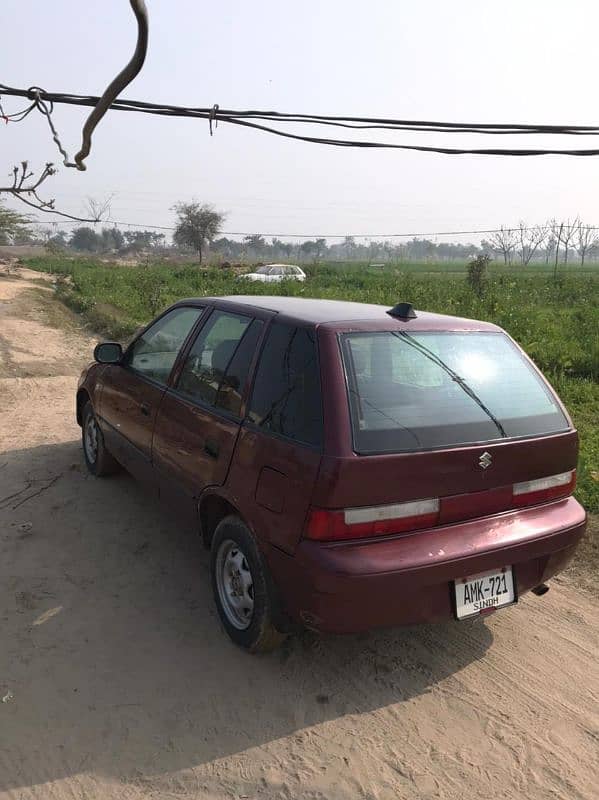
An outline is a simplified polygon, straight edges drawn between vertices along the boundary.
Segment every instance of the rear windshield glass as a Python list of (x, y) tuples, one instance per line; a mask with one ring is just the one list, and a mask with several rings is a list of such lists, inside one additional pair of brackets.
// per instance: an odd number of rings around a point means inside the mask
[(342, 349), (348, 387), (355, 451), (362, 453), (413, 451), (506, 438), (541, 435), (568, 429), (568, 423), (552, 394), (509, 338), (500, 333), (445, 332), (441, 333), (357, 332), (342, 335)]

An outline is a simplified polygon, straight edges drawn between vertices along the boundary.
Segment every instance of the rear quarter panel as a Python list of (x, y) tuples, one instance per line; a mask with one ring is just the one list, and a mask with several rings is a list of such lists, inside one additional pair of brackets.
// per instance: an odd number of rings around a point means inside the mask
[(250, 525), (263, 544), (270, 544), (289, 553), (294, 551), (302, 534), (308, 508), (310, 504), (321, 460), (321, 454), (318, 450), (267, 434), (246, 424), (242, 425), (227, 479), (226, 489), (231, 501)]

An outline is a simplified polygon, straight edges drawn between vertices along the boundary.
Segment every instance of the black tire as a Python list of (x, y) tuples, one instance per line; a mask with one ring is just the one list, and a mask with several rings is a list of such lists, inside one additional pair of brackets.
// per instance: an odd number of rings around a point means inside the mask
[[(285, 639), (286, 634), (277, 629), (273, 620), (279, 619), (281, 615), (275, 588), (267, 566), (251, 533), (243, 522), (237, 516), (228, 516), (219, 523), (212, 538), (210, 562), (213, 593), (220, 619), (227, 633), (234, 643), (252, 653), (261, 653), (273, 650)], [(230, 553), (237, 550), (250, 574), (253, 604), (253, 608), (247, 619), (247, 627), (240, 627), (243, 622), (234, 625), (231, 619), (231, 611), (227, 611), (227, 600), (222, 598), (223, 582), (217, 579), (217, 573), (222, 567), (223, 552), (228, 549)]]
[[(85, 461), (89, 472), (96, 477), (102, 477), (110, 475), (120, 470), (120, 465), (114, 458), (106, 448), (103, 435), (96, 419), (91, 403), (88, 401), (84, 407), (82, 414), (82, 444)], [(94, 427), (96, 439), (95, 456), (92, 448), (88, 442), (86, 445), (86, 436), (89, 432), (90, 426)]]

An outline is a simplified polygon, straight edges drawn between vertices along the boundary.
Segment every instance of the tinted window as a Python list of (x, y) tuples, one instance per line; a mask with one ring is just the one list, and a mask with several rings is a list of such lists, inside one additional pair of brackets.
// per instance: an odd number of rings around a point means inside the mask
[(222, 408), (238, 416), (240, 416), (243, 391), (248, 377), (249, 371), (259, 338), (264, 324), (258, 320), (254, 320), (246, 331), (226, 371), (217, 393), (215, 404), (217, 408)]
[(567, 429), (568, 424), (553, 395), (511, 341), (502, 333), (421, 333), (370, 332), (346, 334), (341, 338), (348, 385), (355, 449), (359, 452), (377, 452), (425, 449), (514, 437), (539, 435)]
[(281, 323), (273, 323), (261, 355), (253, 391), (249, 416), (252, 421), (261, 427), (297, 441), (319, 446), (322, 438), (322, 415), (319, 371), (315, 332), (304, 328), (298, 328)]
[(177, 389), (194, 400), (228, 409), (238, 415), (242, 391), (251, 359), (252, 341), (256, 344), (256, 333), (252, 334), (247, 344), (237, 356), (242, 341), (252, 322), (251, 317), (215, 310), (200, 331), (187, 357), (178, 382)]
[(202, 308), (183, 307), (174, 309), (162, 317), (145, 331), (141, 337), (137, 339), (127, 353), (125, 363), (137, 372), (160, 382), (166, 384), (179, 351), (195, 323), (203, 311)]

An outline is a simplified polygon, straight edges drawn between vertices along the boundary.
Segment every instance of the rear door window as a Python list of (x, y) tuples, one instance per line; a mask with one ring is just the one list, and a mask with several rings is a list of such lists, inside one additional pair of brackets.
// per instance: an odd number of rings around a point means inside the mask
[(239, 417), (243, 393), (250, 366), (263, 323), (248, 316), (215, 310), (200, 331), (187, 356), (176, 387), (177, 391), (194, 401), (226, 410)]
[(264, 322), (254, 319), (246, 331), (227, 368), (218, 390), (215, 401), (215, 406), (231, 412), (236, 416), (240, 416), (244, 388), (246, 384), (254, 354), (261, 334)]
[(341, 335), (342, 348), (347, 380), (355, 450), (360, 453), (410, 451), (509, 438), (542, 435), (568, 429), (568, 423), (555, 397), (514, 344), (503, 333), (455, 332), (431, 333), (361, 332)]
[(275, 322), (270, 329), (258, 364), (250, 406), (249, 419), (265, 430), (296, 441), (320, 447), (322, 440), (322, 409), (316, 335), (314, 330)]

